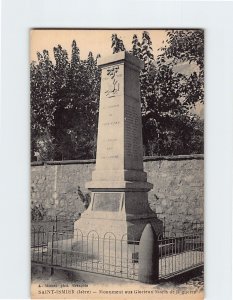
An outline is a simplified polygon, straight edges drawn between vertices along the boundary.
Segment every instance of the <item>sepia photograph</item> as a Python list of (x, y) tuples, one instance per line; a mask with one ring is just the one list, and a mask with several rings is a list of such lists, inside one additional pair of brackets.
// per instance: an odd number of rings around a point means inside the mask
[(204, 299), (204, 30), (200, 28), (160, 29), (145, 28), (73, 29), (35, 28), (30, 30), (30, 75), (31, 213), (31, 298), (36, 299), (160, 299)]

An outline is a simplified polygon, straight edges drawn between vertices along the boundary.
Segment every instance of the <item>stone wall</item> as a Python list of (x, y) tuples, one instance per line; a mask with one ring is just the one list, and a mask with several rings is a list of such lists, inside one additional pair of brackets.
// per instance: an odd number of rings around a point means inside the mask
[(165, 218), (166, 230), (172, 230), (183, 229), (184, 225), (186, 229), (189, 223), (196, 222), (202, 223), (204, 220), (204, 160), (202, 155), (196, 155), (194, 156), (183, 156), (160, 158), (152, 160), (150, 158), (144, 161), (144, 169), (147, 173), (148, 177), (148, 181), (154, 184), (154, 188), (149, 193), (149, 202), (152, 209), (157, 213), (160, 218)]
[[(149, 202), (152, 209), (157, 213), (159, 218), (165, 218), (166, 230), (174, 230), (181, 229), (185, 223), (198, 222), (203, 222), (204, 180), (204, 162), (203, 155), (188, 156), (160, 157), (148, 157), (144, 158), (144, 169), (147, 173), (149, 182), (153, 183), (154, 187), (149, 193)], [(41, 203), (46, 210), (49, 216), (58, 215), (69, 217), (77, 217), (84, 209), (81, 197), (89, 192), (85, 188), (85, 182), (91, 180), (91, 173), (95, 166), (95, 160), (86, 160), (82, 161), (71, 161), (38, 163), (32, 163), (31, 170), (31, 199), (34, 205)]]

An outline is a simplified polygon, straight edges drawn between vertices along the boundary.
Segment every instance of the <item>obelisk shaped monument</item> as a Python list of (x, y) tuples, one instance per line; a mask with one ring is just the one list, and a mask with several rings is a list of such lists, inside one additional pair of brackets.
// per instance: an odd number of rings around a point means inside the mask
[(101, 237), (107, 232), (112, 232), (119, 240), (125, 233), (129, 239), (139, 240), (143, 230), (147, 223), (151, 223), (157, 233), (162, 231), (162, 222), (157, 219), (156, 215), (150, 208), (148, 202), (148, 191), (154, 186), (147, 182), (147, 175), (143, 170), (142, 122), (141, 117), (140, 86), (139, 74), (145, 63), (126, 52), (120, 52), (109, 57), (103, 58), (98, 60), (98, 64), (101, 68), (101, 85), (98, 128), (97, 147), (96, 167), (92, 174), (92, 181), (87, 182), (86, 186), (91, 192), (91, 202), (87, 210), (84, 212), (79, 220), (75, 222), (75, 228), (79, 228), (86, 236), (90, 230), (95, 230)]

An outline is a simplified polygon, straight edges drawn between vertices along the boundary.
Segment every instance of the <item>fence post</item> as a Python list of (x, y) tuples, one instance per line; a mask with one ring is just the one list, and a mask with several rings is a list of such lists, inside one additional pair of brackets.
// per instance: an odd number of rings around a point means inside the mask
[(152, 283), (157, 283), (159, 276), (159, 249), (158, 240), (156, 235), (152, 226), (148, 223), (145, 227), (142, 234), (139, 245), (139, 267), (138, 278), (140, 282), (153, 284)]
[(51, 271), (50, 275), (52, 276), (54, 273), (53, 262), (53, 258), (54, 244), (54, 234), (55, 226), (53, 225), (52, 231), (52, 235), (51, 250)]
[(55, 224), (56, 228), (55, 226), (55, 230), (57, 233), (57, 224), (58, 220), (57, 219), (57, 214), (55, 217)]
[(163, 226), (164, 224), (163, 229), (163, 236), (165, 236), (166, 228), (166, 218), (164, 215), (164, 218), (163, 223), (164, 221)]

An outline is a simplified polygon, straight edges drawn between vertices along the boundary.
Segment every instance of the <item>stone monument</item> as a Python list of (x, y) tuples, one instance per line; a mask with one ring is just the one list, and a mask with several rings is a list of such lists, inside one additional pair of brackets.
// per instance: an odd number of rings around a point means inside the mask
[(109, 57), (103, 58), (98, 60), (98, 64), (102, 69), (98, 129), (96, 167), (92, 174), (92, 180), (85, 185), (91, 192), (91, 201), (88, 208), (75, 223), (75, 228), (79, 228), (86, 236), (91, 230), (95, 230), (101, 237), (107, 232), (111, 232), (115, 235), (117, 239), (121, 239), (123, 234), (127, 234), (127, 238), (139, 241), (143, 230), (146, 224), (150, 223), (153, 227), (156, 233), (162, 232), (162, 223), (157, 217), (155, 213), (150, 209), (148, 201), (148, 191), (152, 189), (153, 185), (147, 182), (147, 175), (143, 170), (143, 155), (142, 132), (140, 90), (139, 74), (144, 65), (142, 61), (126, 52), (120, 52)]

